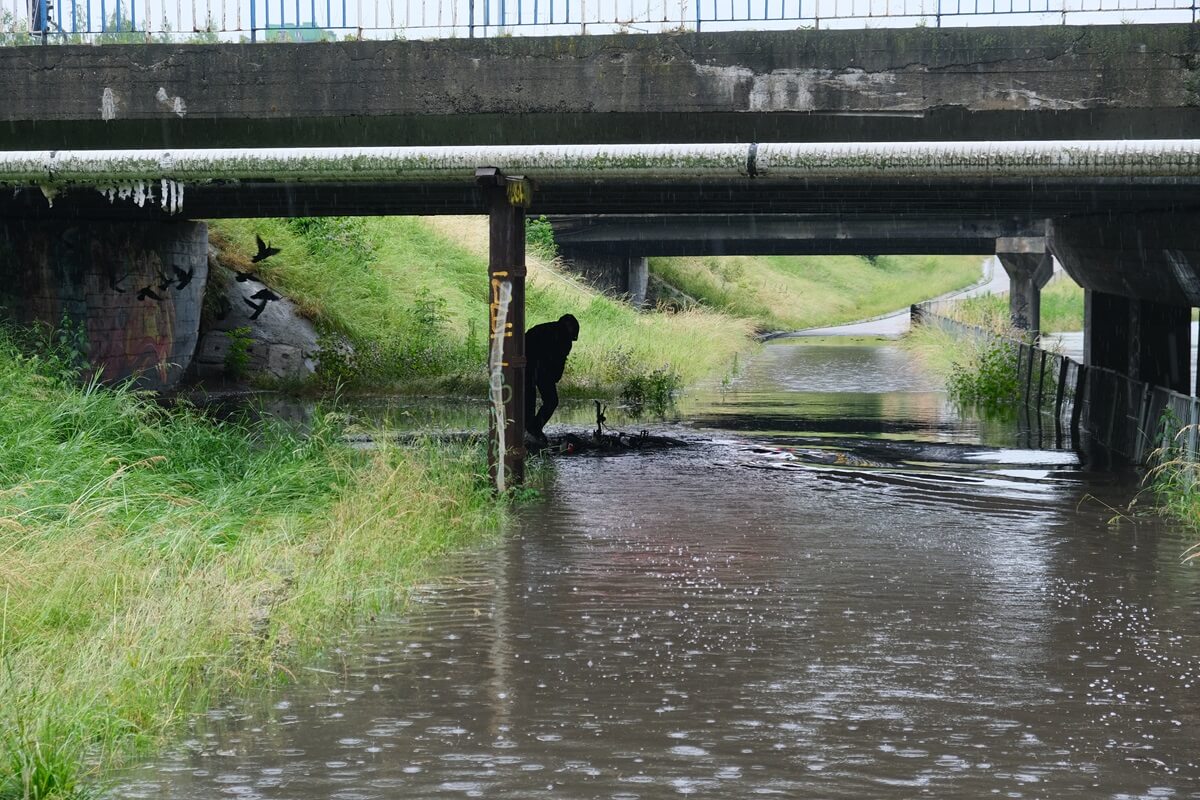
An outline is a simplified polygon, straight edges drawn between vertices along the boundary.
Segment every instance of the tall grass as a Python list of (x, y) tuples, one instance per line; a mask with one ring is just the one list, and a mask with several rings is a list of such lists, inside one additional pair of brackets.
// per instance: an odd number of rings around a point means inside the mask
[(213, 693), (285, 674), (280, 668), (300, 648), (314, 646), (331, 626), (344, 628), (366, 610), (392, 606), (436, 555), (494, 531), (501, 512), (486, 489), (479, 452), (430, 444), (417, 450), (358, 453), (338, 443), (339, 419), (325, 414), (304, 438), (271, 421), (216, 421), (185, 405), (167, 410), (134, 391), (75, 384), (63, 376), (61, 359), (30, 355), (9, 331), (0, 334), (0, 798), (78, 797), (86, 793), (89, 764), (111, 765), (139, 746), (153, 741), (179, 717), (207, 703)]
[(790, 256), (657, 258), (650, 260), (651, 273), (708, 306), (752, 321), (764, 330), (797, 329), (855, 321), (891, 311), (972, 284), (980, 279), (983, 256), (821, 256)]
[[(248, 269), (256, 231), (283, 252), (260, 265), (259, 274), (291, 298), (330, 335), (345, 336), (355, 354), (338, 356), (335, 349), (321, 359), (327, 382), (367, 389), (434, 389), (483, 392), (488, 291), (486, 217), (433, 217), (429, 218), (371, 218), (320, 221), (234, 220), (214, 221), (209, 229), (233, 269)], [(685, 385), (723, 371), (738, 353), (751, 348), (751, 323), (715, 311), (697, 310), (674, 314), (642, 313), (599, 292), (559, 268), (542, 231), (542, 245), (527, 249), (527, 326), (572, 313), (581, 321), (581, 336), (573, 349), (560, 390), (567, 395), (619, 396), (630, 384), (650, 379), (658, 371)]]

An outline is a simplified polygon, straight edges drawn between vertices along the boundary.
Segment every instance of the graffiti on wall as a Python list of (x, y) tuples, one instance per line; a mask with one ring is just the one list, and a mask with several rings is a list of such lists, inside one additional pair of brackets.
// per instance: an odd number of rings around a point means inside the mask
[[(57, 329), (65, 322), (86, 332), (86, 360), (104, 381), (115, 381), (136, 375), (148, 387), (165, 387), (175, 383), (190, 360), (198, 331), (200, 300), (205, 280), (206, 238), (202, 223), (165, 227), (106, 224), (27, 224), (12, 222), (0, 226), (0, 280), (5, 297), (0, 302), (21, 323), (39, 322)], [(189, 277), (187, 284), (174, 278), (180, 266)], [(192, 283), (191, 276), (199, 267), (201, 279)]]
[[(496, 438), (496, 452), (502, 455), (505, 451), (505, 436), (508, 423), (505, 407), (512, 397), (512, 388), (505, 383), (504, 369), (509, 364), (503, 360), (504, 340), (512, 335), (512, 323), (508, 321), (509, 306), (512, 298), (512, 281), (502, 279), (508, 276), (506, 272), (495, 272), (492, 281), (492, 297), (490, 305), (491, 326), (490, 331), (489, 376), (489, 396), (492, 406), (493, 426)], [(498, 492), (505, 492), (506, 482), (503, 456), (496, 459), (496, 488)]]

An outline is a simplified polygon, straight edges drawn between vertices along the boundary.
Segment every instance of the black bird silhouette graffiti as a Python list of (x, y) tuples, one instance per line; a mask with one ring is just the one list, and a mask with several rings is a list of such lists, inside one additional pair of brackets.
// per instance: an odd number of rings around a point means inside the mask
[(194, 274), (194, 268), (184, 271), (178, 267), (174, 267), (174, 271), (178, 281), (176, 286), (177, 290), (182, 290), (189, 285), (193, 278)]
[(244, 302), (254, 310), (254, 313), (250, 315), (249, 319), (254, 320), (259, 317), (269, 302), (275, 301), (281, 299), (281, 297), (267, 288), (263, 288), (250, 297), (262, 301), (257, 304), (252, 302), (251, 299), (243, 298)]
[(250, 260), (254, 263), (258, 263), (280, 252), (280, 248), (274, 248), (265, 242), (256, 234), (256, 239), (258, 251)]
[(166, 273), (159, 272), (159, 277), (158, 288), (161, 292), (165, 290), (174, 283), (174, 279), (167, 277)]
[(125, 289), (120, 288), (119, 284), (125, 280), (129, 275), (126, 273), (119, 277), (112, 277), (109, 282), (110, 288), (114, 290), (118, 293), (126, 293)]
[(148, 299), (159, 301), (163, 300), (163, 297), (159, 295), (154, 291), (152, 286), (146, 286), (137, 293), (137, 299), (140, 301)]
[(236, 281), (241, 282), (252, 281), (261, 283), (263, 282), (255, 273), (236, 271)]

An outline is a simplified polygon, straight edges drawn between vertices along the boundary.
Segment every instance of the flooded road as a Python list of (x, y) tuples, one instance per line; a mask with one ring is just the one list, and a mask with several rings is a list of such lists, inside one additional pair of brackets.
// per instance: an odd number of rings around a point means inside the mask
[(161, 758), (122, 775), (113, 797), (410, 798), (939, 797), (1200, 797), (1200, 609), (1196, 568), (1178, 564), (1189, 538), (1154, 516), (1112, 521), (1137, 490), (1131, 479), (1084, 472), (1070, 451), (1024, 449), (1013, 424), (960, 416), (899, 348), (772, 345), (728, 389), (691, 398), (671, 433), (694, 440), (693, 447), (669, 452), (557, 459), (544, 501), (522, 508), (502, 544), (457, 562), (446, 585), (421, 592), (404, 618), (374, 623), (265, 703), (244, 701), (211, 712)]

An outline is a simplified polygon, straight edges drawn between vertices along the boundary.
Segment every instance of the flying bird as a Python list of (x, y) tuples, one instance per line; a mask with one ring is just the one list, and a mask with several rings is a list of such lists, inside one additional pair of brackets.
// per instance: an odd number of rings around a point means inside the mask
[(269, 302), (281, 299), (280, 296), (275, 293), (268, 288), (263, 288), (250, 297), (262, 301), (256, 304), (251, 299), (243, 298), (244, 302), (255, 311), (249, 317), (250, 320), (256, 320), (265, 309)]
[(260, 236), (256, 235), (256, 239), (258, 251), (251, 259), (252, 263), (258, 263), (280, 252), (280, 248), (274, 248), (264, 242)]
[(159, 295), (154, 291), (152, 286), (146, 286), (139, 291), (136, 298), (140, 301), (148, 299), (159, 301), (163, 300), (163, 297)]
[(194, 274), (194, 268), (185, 271), (177, 267), (173, 267), (178, 280), (176, 287), (178, 290), (182, 290), (189, 285), (193, 278)]

